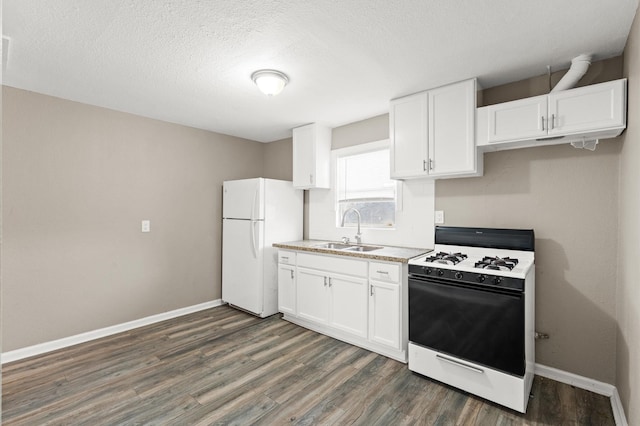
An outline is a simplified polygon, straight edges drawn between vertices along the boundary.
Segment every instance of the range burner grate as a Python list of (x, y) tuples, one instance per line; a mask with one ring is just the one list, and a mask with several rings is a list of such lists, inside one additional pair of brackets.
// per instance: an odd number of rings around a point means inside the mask
[(454, 265), (459, 263), (463, 260), (467, 258), (467, 255), (459, 252), (453, 253), (440, 252), (432, 256), (425, 258), (426, 262), (438, 263), (443, 264)]
[(475, 263), (474, 268), (506, 271), (511, 271), (518, 263), (518, 259), (507, 257), (502, 258), (498, 257), (485, 256), (483, 259)]

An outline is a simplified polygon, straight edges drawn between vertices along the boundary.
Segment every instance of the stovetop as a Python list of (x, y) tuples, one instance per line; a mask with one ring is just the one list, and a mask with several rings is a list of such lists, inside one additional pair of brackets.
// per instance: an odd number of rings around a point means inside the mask
[(489, 275), (519, 278), (525, 278), (534, 262), (534, 253), (530, 251), (510, 250), (488, 248), (447, 245), (436, 244), (433, 251), (423, 256), (409, 260), (409, 264), (458, 271), (479, 273)]

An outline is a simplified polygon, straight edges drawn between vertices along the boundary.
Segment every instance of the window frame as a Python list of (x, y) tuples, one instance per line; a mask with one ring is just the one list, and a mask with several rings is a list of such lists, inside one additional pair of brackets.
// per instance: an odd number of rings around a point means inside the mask
[[(389, 150), (389, 157), (391, 157), (391, 144), (389, 139), (378, 141), (355, 145), (343, 148), (332, 150), (331, 155), (332, 175), (333, 181), (332, 188), (334, 193), (333, 200), (333, 207), (335, 219), (335, 224), (337, 229), (351, 229), (356, 227), (351, 225), (340, 226), (341, 218), (339, 218), (339, 196), (340, 192), (338, 186), (339, 179), (338, 160), (339, 157), (358, 155), (376, 151)], [(389, 178), (395, 182), (395, 213), (402, 212), (402, 181)], [(388, 227), (378, 226), (371, 226), (363, 227), (363, 229), (381, 231), (392, 231), (396, 229), (397, 223), (397, 214), (393, 226)]]

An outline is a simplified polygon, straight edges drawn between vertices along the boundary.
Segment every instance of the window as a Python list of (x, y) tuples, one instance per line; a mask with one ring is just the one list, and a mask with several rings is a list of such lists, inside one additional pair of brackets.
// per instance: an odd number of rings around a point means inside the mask
[[(351, 208), (357, 209), (361, 217), (361, 228), (384, 228), (389, 229), (395, 226), (397, 191), (398, 182), (390, 179), (390, 152), (388, 141), (381, 141), (335, 151), (336, 165), (336, 225), (340, 228), (344, 213)], [(357, 226), (357, 213), (350, 212), (345, 216), (344, 227)]]

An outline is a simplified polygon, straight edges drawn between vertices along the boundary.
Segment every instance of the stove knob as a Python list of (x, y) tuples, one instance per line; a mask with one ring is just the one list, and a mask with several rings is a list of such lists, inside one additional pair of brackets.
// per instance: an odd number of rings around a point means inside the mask
[(477, 277), (477, 281), (481, 283), (484, 282), (487, 277), (485, 276), (487, 275), (478, 275)]
[(425, 268), (425, 272), (428, 276), (429, 275), (433, 272), (431, 268)]
[(438, 271), (437, 269), (437, 272), (438, 276), (442, 276), (444, 275), (444, 271), (439, 269)]
[(456, 272), (455, 274), (455, 278), (460, 280), (461, 278), (462, 280), (463, 276), (462, 272)]
[(496, 284), (496, 285), (501, 283), (502, 282), (502, 278), (500, 277), (496, 277), (493, 279), (493, 283)]

